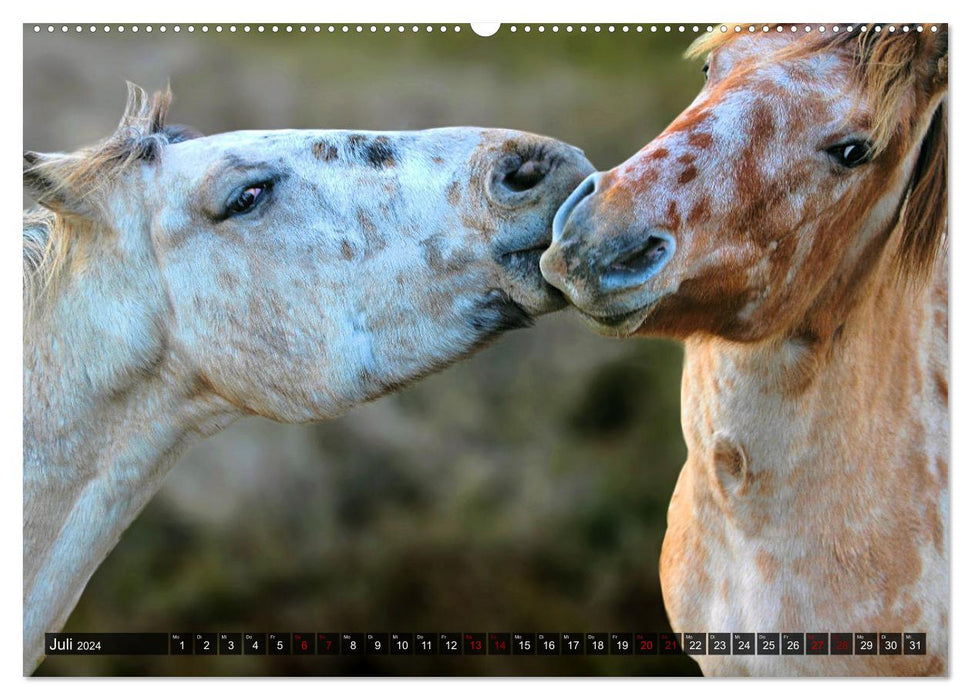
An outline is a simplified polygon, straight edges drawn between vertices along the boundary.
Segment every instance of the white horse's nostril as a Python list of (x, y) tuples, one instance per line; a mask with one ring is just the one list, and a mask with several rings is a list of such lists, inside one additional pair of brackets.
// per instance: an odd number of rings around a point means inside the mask
[(591, 174), (580, 183), (563, 203), (558, 210), (554, 217), (552, 229), (554, 242), (560, 240), (563, 231), (572, 212), (579, 204), (584, 199), (595, 192), (600, 179), (604, 173), (599, 172), (595, 172)]
[(531, 206), (535, 198), (524, 195), (542, 185), (554, 167), (554, 159), (538, 153), (535, 157), (513, 154), (507, 154), (494, 165), (488, 187), (488, 193), (493, 200), (512, 207)]
[(533, 160), (527, 160), (520, 165), (515, 169), (510, 171), (503, 179), (503, 183), (510, 189), (515, 192), (522, 192), (537, 186), (545, 177), (550, 170), (550, 166), (549, 162), (545, 162)]

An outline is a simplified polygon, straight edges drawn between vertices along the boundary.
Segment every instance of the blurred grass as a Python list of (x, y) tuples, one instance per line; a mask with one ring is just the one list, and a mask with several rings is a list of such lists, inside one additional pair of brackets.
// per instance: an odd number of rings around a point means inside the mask
[[(603, 631), (661, 631), (668, 629), (656, 571), (668, 501), (685, 454), (679, 423), (680, 347), (661, 341), (613, 341), (594, 335), (567, 312), (543, 319), (530, 331), (512, 333), (469, 361), (330, 423), (290, 427), (249, 418), (191, 451), (93, 578), (65, 629), (80, 631)], [(689, 34), (500, 33), (485, 39), (470, 33), (416, 34), (203, 35), (24, 35), (25, 148), (68, 150), (108, 134), (120, 114), (126, 78), (153, 90), (170, 80), (175, 96), (172, 119), (210, 133), (241, 128), (311, 128), (406, 129), (469, 124), (510, 127), (552, 135), (580, 146), (600, 169), (610, 168), (646, 144), (691, 100), (702, 82), (698, 66), (681, 60)], [(674, 675), (698, 673), (693, 661), (674, 657), (244, 657), (59, 657), (46, 659), (37, 675), (191, 675), (332, 674), (467, 675)]]

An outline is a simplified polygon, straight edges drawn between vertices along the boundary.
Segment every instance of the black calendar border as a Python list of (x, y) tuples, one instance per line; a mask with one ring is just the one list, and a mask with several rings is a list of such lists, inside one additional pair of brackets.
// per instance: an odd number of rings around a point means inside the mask
[(684, 655), (769, 656), (834, 656), (845, 655), (888, 656), (926, 655), (926, 632), (507, 632), (302, 632), (285, 632), (49, 633), (45, 635), (45, 652), (49, 655), (199, 655), (239, 656), (268, 655), (344, 656), (571, 656), (575, 655), (630, 656)]

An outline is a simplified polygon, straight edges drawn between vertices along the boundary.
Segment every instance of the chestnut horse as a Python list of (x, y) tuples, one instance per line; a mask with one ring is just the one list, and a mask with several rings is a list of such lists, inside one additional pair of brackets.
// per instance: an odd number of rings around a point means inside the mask
[(163, 124), (170, 95), (147, 96), (134, 86), (118, 131), (92, 148), (57, 154), (24, 153), (24, 185), (43, 208), (24, 214), (24, 673), (30, 673), (43, 656), (44, 632), (59, 632), (89, 579), (189, 445), (248, 414), (292, 423), (330, 418), (459, 360), (507, 330), (528, 325), (533, 316), (560, 308), (566, 303), (541, 277), (537, 259), (550, 242), (553, 214), (592, 167), (577, 148), (523, 132), (470, 127), (383, 133), (312, 130), (246, 131), (206, 136)]
[(706, 83), (696, 100), (658, 137), (619, 167), (589, 177), (560, 209), (554, 222), (554, 243), (540, 260), (545, 277), (606, 334), (670, 336), (685, 342), (682, 423), (689, 454), (673, 494), (661, 560), (661, 580), (668, 615), (676, 632), (925, 632), (925, 655), (708, 655), (695, 657), (706, 674), (817, 675), (946, 675), (948, 640), (948, 391), (946, 195), (948, 53), (946, 27), (843, 27), (805, 33), (802, 26), (734, 26), (701, 38), (688, 53), (705, 56)]

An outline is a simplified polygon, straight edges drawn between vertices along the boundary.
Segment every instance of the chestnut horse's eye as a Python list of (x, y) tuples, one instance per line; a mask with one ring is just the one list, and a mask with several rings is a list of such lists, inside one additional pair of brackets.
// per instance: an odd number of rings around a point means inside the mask
[(827, 153), (840, 165), (846, 168), (853, 168), (863, 164), (869, 161), (872, 154), (872, 148), (870, 144), (864, 141), (851, 141), (827, 148)]
[(710, 65), (710, 61), (706, 61), (702, 68), (702, 72), (703, 72), (705, 76), (705, 80), (707, 81), (709, 73)]
[(235, 214), (243, 213), (253, 208), (259, 201), (269, 188), (269, 183), (261, 183), (249, 187), (241, 192), (228, 206), (230, 213)]

